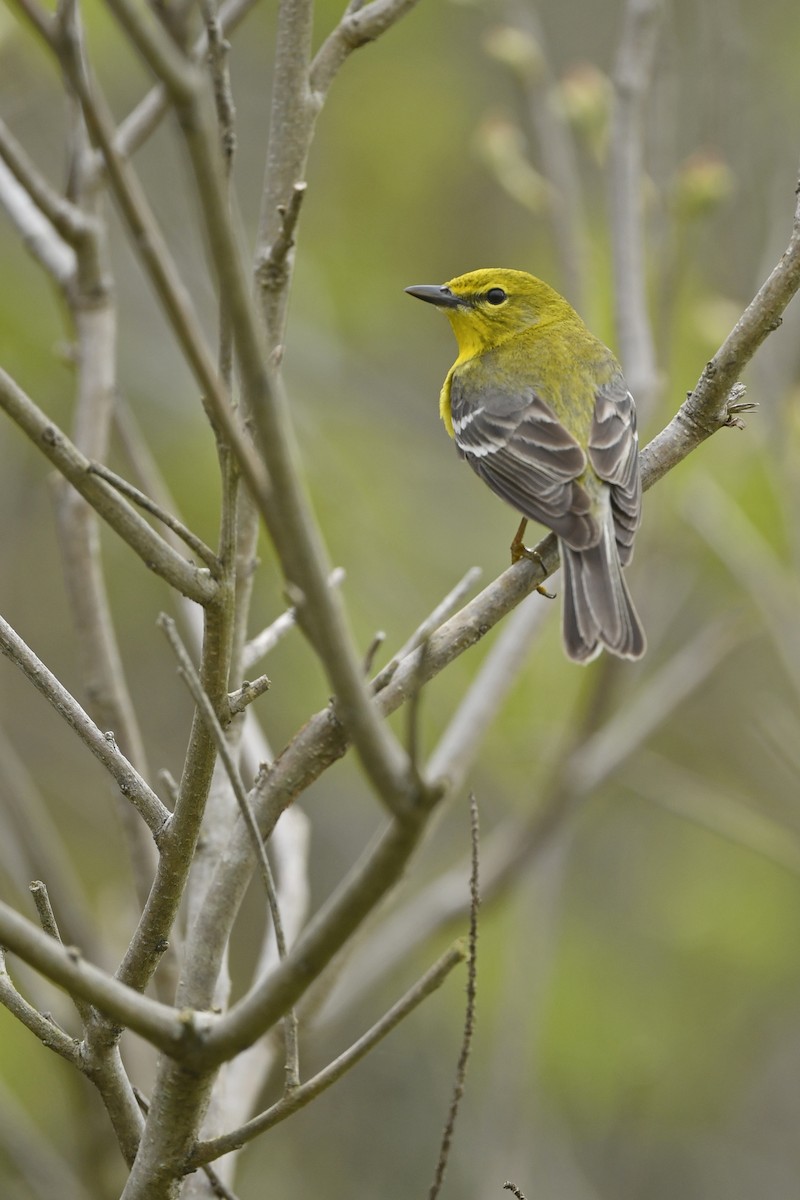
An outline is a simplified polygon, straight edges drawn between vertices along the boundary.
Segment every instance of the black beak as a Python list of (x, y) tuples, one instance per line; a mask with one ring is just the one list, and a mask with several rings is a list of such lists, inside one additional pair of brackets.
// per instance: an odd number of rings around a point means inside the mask
[(417, 285), (405, 288), (406, 292), (415, 297), (443, 308), (455, 308), (460, 304), (460, 299), (456, 296), (444, 285)]

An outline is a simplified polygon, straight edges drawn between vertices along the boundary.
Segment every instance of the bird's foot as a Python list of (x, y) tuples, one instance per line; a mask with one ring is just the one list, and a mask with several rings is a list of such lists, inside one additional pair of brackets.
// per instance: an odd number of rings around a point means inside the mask
[[(542, 569), (546, 570), (543, 560), (536, 550), (525, 546), (523, 540), (527, 520), (523, 519), (515, 535), (510, 547), (512, 565), (524, 558), (536, 562)], [(538, 593), (549, 599), (555, 599), (555, 595), (547, 590), (542, 583), (535, 589)]]

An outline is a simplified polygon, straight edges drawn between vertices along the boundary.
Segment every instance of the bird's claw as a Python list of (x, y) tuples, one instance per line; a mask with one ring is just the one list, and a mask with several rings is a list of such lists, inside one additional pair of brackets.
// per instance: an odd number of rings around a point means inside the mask
[[(523, 542), (523, 536), (527, 521), (523, 520), (519, 527), (510, 547), (512, 565), (525, 558), (536, 563), (546, 572), (546, 567), (540, 555), (536, 549), (526, 547)], [(554, 600), (556, 595), (548, 591), (542, 583), (535, 590), (547, 599)]]

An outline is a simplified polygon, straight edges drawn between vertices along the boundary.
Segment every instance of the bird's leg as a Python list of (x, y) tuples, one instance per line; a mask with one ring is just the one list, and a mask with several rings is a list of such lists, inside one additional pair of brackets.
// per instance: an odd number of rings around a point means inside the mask
[(524, 533), (528, 522), (526, 518), (523, 518), (516, 532), (511, 544), (510, 549), (512, 565), (519, 561), (522, 557), (527, 557), (530, 553), (525, 546), (523, 542)]
[[(515, 534), (510, 547), (512, 565), (524, 558), (534, 561), (545, 570), (544, 564), (538, 552), (525, 546), (523, 540), (524, 533), (527, 525), (527, 519), (523, 518)], [(536, 587), (537, 592), (549, 599), (555, 599), (555, 595), (547, 590), (543, 584)]]

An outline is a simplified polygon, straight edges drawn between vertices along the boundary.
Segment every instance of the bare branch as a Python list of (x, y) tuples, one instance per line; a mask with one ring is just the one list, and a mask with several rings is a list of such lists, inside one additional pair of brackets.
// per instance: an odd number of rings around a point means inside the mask
[[(734, 645), (735, 631), (724, 623), (701, 632), (650, 680), (625, 708), (595, 730), (580, 730), (552, 771), (541, 800), (526, 821), (513, 820), (496, 831), (483, 848), (483, 902), (500, 894), (551, 840), (584, 797), (593, 793), (631, 758), (644, 742), (711, 673)], [(347, 984), (347, 994), (361, 993), (391, 972), (411, 952), (438, 931), (463, 918), (466, 908), (463, 893), (464, 863), (460, 863), (418, 893), (384, 923), (351, 964)], [(329, 1019), (334, 1019), (347, 999), (336, 998)]]
[[(288, 260), (294, 245), (295, 230), (299, 219), (301, 205), (307, 191), (307, 183), (298, 180), (292, 187), (288, 202), (279, 204), (277, 210), (280, 223), (277, 234), (256, 258), (255, 267), (255, 276), (263, 295), (279, 293), (286, 287), (290, 269)], [(280, 345), (276, 344), (273, 349), (273, 354), (280, 356)]]
[[(240, 773), (229, 747), (223, 730), (208, 696), (171, 619), (162, 614), (158, 623), (165, 633), (179, 664), (179, 672), (184, 680), (215, 743), (242, 817), (249, 832), (270, 909), (280, 960), (286, 959), (287, 949), (273, 875), (262, 839), (250, 806)], [(299, 1085), (299, 1075), (296, 1013), (291, 1009), (284, 1018), (287, 1059), (286, 1083), (289, 1089)]]
[(350, 5), (343, 18), (321, 46), (312, 63), (309, 78), (310, 87), (317, 104), (321, 104), (336, 74), (353, 51), (378, 38), (415, 6), (418, 0), (373, 0), (357, 9)]
[(74, 997), (84, 999), (125, 1027), (131, 1029), (165, 1052), (181, 1057), (214, 1022), (215, 1018), (209, 1014), (197, 1014), (185, 1011), (179, 1012), (168, 1006), (139, 994), (83, 959), (76, 948), (63, 946), (39, 930), (4, 903), (0, 901), (0, 943)]
[(20, 235), (25, 247), (62, 290), (66, 289), (73, 280), (76, 267), (76, 257), (73, 249), (64, 242), (31, 199), (27, 191), (21, 186), (4, 161), (0, 160), (0, 203)]
[(52, 1050), (74, 1066), (79, 1066), (79, 1046), (77, 1041), (62, 1030), (50, 1019), (44, 1016), (19, 993), (12, 982), (7, 970), (4, 951), (0, 947), (0, 1003), (30, 1031), (34, 1034), (45, 1047)]
[(90, 462), (89, 470), (105, 480), (139, 507), (153, 516), (169, 529), (210, 568), (216, 578), (220, 570), (220, 564), (218, 556), (196, 535), (179, 520), (135, 486), (99, 462)]
[(462, 943), (455, 943), (387, 1013), (346, 1051), (332, 1063), (270, 1108), (235, 1131), (197, 1145), (190, 1158), (189, 1170), (242, 1146), (309, 1103), (339, 1079), (362, 1059), (425, 999), (441, 986), (449, 973), (464, 960), (466, 953)]
[(201, 604), (207, 604), (216, 598), (217, 588), (207, 569), (198, 569), (177, 554), (112, 486), (92, 472), (91, 462), (23, 391), (7, 373), (0, 368), (0, 406), (95, 510), (137, 554), (149, 568), (189, 598)]
[(170, 819), (169, 812), (116, 746), (113, 733), (102, 733), (78, 703), (1, 616), (0, 618), (0, 651), (20, 668), (26, 676), (64, 719), (106, 768), (118, 785), (122, 793), (134, 806), (144, 820), (158, 845)]
[(439, 603), (417, 628), (389, 662), (373, 680), (373, 690), (377, 693), (383, 688), (392, 676), (399, 662), (420, 645), (454, 612), (457, 606), (472, 588), (482, 573), (481, 567), (472, 566), (454, 587)]
[(621, 362), (629, 386), (643, 410), (647, 409), (658, 385), (655, 349), (648, 314), (645, 263), (645, 240), (643, 226), (643, 194), (642, 131), (645, 103), (649, 89), (663, 0), (628, 0), (614, 75), (616, 97), (612, 120), (610, 178), (612, 190), (611, 226), (615, 287), (614, 291)]
[(642, 452), (643, 486), (651, 486), (719, 428), (736, 424), (736, 413), (731, 413), (729, 397), (740, 373), (766, 338), (780, 327), (783, 312), (800, 287), (800, 181), (796, 188), (796, 205), (791, 235), (787, 247), (780, 260), (740, 317), (730, 334), (705, 368), (695, 388), (666, 427)]
[[(61, 944), (62, 940), (45, 883), (38, 880), (30, 883), (30, 890), (43, 931)], [(92, 1023), (93, 1010), (91, 1005), (79, 997), (72, 997), (75, 1007), (85, 1028), (89, 1027)]]
[(307, 926), (283, 962), (220, 1019), (219, 1027), (210, 1032), (200, 1055), (200, 1061), (208, 1067), (225, 1060), (248, 1045), (276, 1022), (288, 1008), (297, 1001), (374, 908), (396, 883), (420, 840), (428, 819), (436, 803), (435, 798), (419, 804), (401, 818), (394, 818), (377, 841), (355, 865), (338, 889)]
[[(230, 178), (236, 147), (236, 137), (235, 124), (236, 114), (231, 85), (228, 55), (230, 45), (224, 37), (216, 0), (202, 0), (201, 9), (206, 30), (207, 42), (206, 60), (211, 74), (221, 147), (226, 173)], [(228, 373), (222, 371), (223, 377)]]
[(0, 157), (33, 203), (66, 243), (75, 248), (83, 243), (94, 224), (78, 207), (62, 196), (54, 189), (28, 156), (2, 120), (0, 120)]
[[(115, 14), (153, 70), (161, 76), (178, 111), (194, 171), (219, 286), (236, 340), (243, 388), (258, 431), (260, 447), (269, 472), (269, 484), (240, 433), (212, 369), (208, 399), (234, 449), (274, 541), (295, 597), (302, 601), (301, 620), (324, 665), (337, 697), (338, 709), (380, 798), (393, 810), (411, 801), (414, 788), (404, 753), (372, 706), (342, 607), (327, 585), (328, 570), (320, 536), (298, 477), (286, 401), (280, 382), (270, 369), (240, 260), (239, 244), (232, 225), (213, 117), (202, 78), (180, 55), (173, 43), (131, 0), (109, 0)], [(117, 194), (127, 202), (133, 197), (132, 180), (124, 178), (115, 158), (107, 124), (98, 107), (97, 97), (77, 63), (70, 78), (80, 95), (88, 124), (101, 144), (113, 180), (116, 174)], [(138, 195), (134, 213), (139, 229), (146, 202)], [(166, 278), (162, 262), (156, 262), (157, 276), (163, 284)], [(171, 279), (168, 296), (175, 299)]]
[(3, 829), (2, 840), (14, 849), (15, 880), (24, 887), (36, 873), (45, 875), (58, 902), (62, 927), (68, 940), (80, 944), (91, 957), (100, 960), (104, 955), (89, 909), (82, 882), (68, 855), (64, 851), (64, 843), (41, 794), (4, 730), (0, 728), (0, 789), (4, 796), (4, 814), (11, 824), (11, 832)]
[(228, 698), (230, 715), (234, 716), (244, 711), (246, 707), (266, 692), (271, 685), (270, 679), (264, 674), (252, 681), (245, 680), (240, 688), (235, 692), (230, 694)]
[[(159, 83), (154, 86), (124, 120), (119, 124), (113, 146), (122, 158), (128, 158), (150, 137), (169, 109), (169, 101), (165, 87)], [(229, 0), (220, 9), (219, 20), (222, 36), (228, 36), (233, 32), (256, 4), (258, 0)], [(194, 60), (200, 62), (208, 51), (208, 38), (205, 29), (194, 45)]]
[[(297, 611), (292, 607), (283, 613), (245, 645), (242, 657), (242, 669), (246, 670), (268, 654), (297, 623)], [(337, 566), (330, 574), (328, 584), (331, 588), (340, 587), (344, 580), (346, 574), (343, 568)]]
[(473, 792), (470, 796), (471, 846), (469, 949), (468, 962), (467, 996), (462, 1043), (457, 1064), (456, 1078), (433, 1180), (429, 1192), (429, 1200), (436, 1200), (440, 1192), (444, 1179), (459, 1109), (465, 1086), (467, 1067), (474, 1035), (477, 993), (477, 963), (478, 917), (480, 902), (479, 877), (479, 820), (477, 803)]
[(270, 260), (273, 245), (281, 242), (283, 225), (282, 211), (286, 213), (293, 195), (299, 199), (295, 186), (305, 179), (307, 162), (319, 108), (311, 94), (308, 79), (311, 55), (314, 0), (298, 0), (280, 4), (278, 13), (267, 150), (254, 264), (254, 278), (257, 287), (261, 318), (271, 352), (278, 352), (284, 341), (289, 286), (293, 261), (289, 245), (281, 257), (282, 271), (265, 273), (260, 265)]
[[(132, 241), (169, 320), (179, 344), (209, 406), (232, 448), (252, 488), (265, 486), (264, 473), (231, 408), (229, 397), (215, 365), (189, 295), (181, 279), (146, 196), (132, 167), (116, 148), (114, 127), (106, 104), (80, 55), (62, 56), (65, 70), (80, 101), (88, 129), (102, 152), (110, 182)], [(164, 52), (167, 62), (175, 67), (176, 81), (180, 93), (203, 81), (199, 69), (178, 59), (178, 50), (171, 44)], [(160, 42), (159, 32), (152, 30), (145, 19), (145, 40)]]

